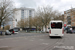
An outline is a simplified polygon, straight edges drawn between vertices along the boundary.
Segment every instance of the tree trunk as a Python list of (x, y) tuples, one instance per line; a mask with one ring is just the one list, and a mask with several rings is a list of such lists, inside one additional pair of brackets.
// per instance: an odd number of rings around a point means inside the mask
[(47, 30), (47, 28), (45, 24), (45, 33)]
[(0, 31), (1, 29), (1, 22), (0, 24)]
[(1, 31), (1, 27), (0, 25), (0, 29)]
[(43, 25), (42, 27), (42, 32), (43, 30)]
[(37, 32), (37, 25), (36, 27), (36, 34)]

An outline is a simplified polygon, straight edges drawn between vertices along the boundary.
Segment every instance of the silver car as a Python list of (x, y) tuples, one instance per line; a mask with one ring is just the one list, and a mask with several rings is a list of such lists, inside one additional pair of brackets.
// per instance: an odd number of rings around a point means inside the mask
[(5, 33), (5, 35), (11, 35), (11, 32), (8, 30), (6, 30)]

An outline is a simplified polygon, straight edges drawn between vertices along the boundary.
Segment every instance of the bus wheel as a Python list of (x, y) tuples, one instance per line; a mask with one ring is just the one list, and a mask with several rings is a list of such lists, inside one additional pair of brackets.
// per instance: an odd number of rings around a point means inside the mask
[(49, 38), (52, 38), (50, 35)]

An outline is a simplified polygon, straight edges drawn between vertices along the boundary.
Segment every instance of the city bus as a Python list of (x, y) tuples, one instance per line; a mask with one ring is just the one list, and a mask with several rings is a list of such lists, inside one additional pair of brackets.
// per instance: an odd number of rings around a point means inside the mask
[(54, 21), (50, 21), (49, 25), (50, 23), (49, 27), (50, 26), (49, 32), (49, 36), (50, 38), (56, 36), (58, 36), (63, 37), (64, 35), (63, 22), (64, 21), (58, 20), (52, 20)]

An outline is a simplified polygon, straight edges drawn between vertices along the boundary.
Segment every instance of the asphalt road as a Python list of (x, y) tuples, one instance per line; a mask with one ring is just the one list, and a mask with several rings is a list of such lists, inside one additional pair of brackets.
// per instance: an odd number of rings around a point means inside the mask
[(66, 34), (65, 32), (65, 36), (63, 38), (57, 37), (53, 38), (49, 38), (48, 33), (17, 33), (19, 34), (5, 36), (0, 36), (0, 50), (75, 50), (75, 34)]

